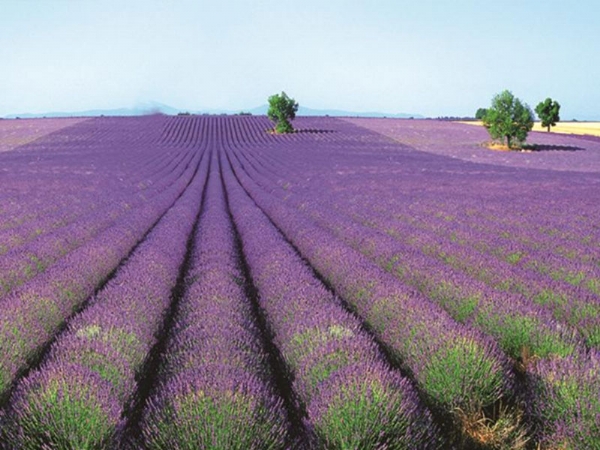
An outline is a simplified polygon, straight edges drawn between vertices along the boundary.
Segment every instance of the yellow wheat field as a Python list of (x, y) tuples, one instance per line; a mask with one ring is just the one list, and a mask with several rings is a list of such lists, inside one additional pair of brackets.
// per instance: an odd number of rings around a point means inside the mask
[[(600, 122), (560, 122), (555, 126), (551, 128), (551, 132), (563, 133), (572, 134), (585, 134), (589, 135), (600, 136)], [(546, 131), (546, 128), (542, 128), (540, 122), (535, 122), (533, 129), (535, 131)]]
[[(600, 122), (560, 122), (555, 126), (551, 128), (551, 132), (556, 133), (575, 134), (600, 136)], [(541, 127), (541, 122), (534, 122), (533, 131), (546, 131), (546, 128)], [(462, 123), (474, 125), (482, 125), (481, 121), (459, 122)]]

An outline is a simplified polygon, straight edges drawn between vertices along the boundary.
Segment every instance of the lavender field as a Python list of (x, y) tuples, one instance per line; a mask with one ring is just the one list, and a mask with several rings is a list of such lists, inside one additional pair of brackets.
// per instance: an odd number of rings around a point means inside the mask
[(484, 128), (433, 120), (297, 118), (293, 135), (267, 134), (272, 124), (263, 116), (153, 116), (126, 118), (0, 120), (0, 449), (600, 449), (600, 138), (532, 132), (529, 136), (530, 152), (495, 152), (480, 146), (488, 137)]

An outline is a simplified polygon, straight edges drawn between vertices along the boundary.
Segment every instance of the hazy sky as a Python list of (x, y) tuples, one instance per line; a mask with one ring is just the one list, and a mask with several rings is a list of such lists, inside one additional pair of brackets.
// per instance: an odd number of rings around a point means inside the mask
[(600, 119), (600, 0), (497, 0), (289, 0), (268, 1), (254, 0), (0, 0), (0, 114), (118, 108), (154, 101), (189, 110), (216, 108), (243, 110), (264, 104), (269, 95), (283, 90), (307, 107), (369, 111), (418, 113), (429, 116), (450, 115), (472, 115), (479, 106), (488, 106), (493, 95), (506, 88), (533, 107), (549, 95), (562, 103), (562, 119)]

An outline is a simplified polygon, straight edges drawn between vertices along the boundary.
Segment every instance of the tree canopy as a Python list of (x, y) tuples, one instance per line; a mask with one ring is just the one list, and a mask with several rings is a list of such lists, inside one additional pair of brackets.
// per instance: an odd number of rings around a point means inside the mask
[(269, 103), (268, 116), (275, 124), (275, 132), (280, 133), (290, 133), (294, 131), (290, 121), (293, 120), (298, 109), (298, 103), (293, 99), (287, 96), (287, 95), (284, 91), (280, 94), (276, 94), (269, 97), (268, 101)]
[(533, 126), (533, 114), (530, 108), (527, 104), (523, 103), (509, 91), (505, 90), (492, 99), (492, 104), (483, 118), (483, 123), (492, 138), (505, 141), (508, 148), (512, 148), (515, 144), (522, 145), (525, 141), (529, 132)]
[(547, 127), (547, 131), (550, 132), (551, 126), (555, 126), (560, 120), (559, 113), (560, 109), (560, 105), (557, 101), (553, 101), (551, 98), (547, 98), (545, 101), (541, 102), (536, 106), (535, 111), (541, 121), (542, 127)]
[(479, 120), (483, 120), (483, 119), (487, 113), (487, 108), (478, 108), (475, 115), (475, 119)]

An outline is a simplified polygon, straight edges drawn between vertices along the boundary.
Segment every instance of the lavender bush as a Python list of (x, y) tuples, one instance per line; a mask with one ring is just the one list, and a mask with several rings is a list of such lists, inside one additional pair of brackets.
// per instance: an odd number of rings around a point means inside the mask
[[(71, 320), (67, 329), (58, 339), (41, 367), (18, 386), (9, 411), (6, 440), (15, 448), (33, 448), (41, 443), (50, 447), (85, 448), (111, 448), (113, 439), (121, 424), (121, 415), (135, 388), (135, 377), (156, 341), (156, 335), (164, 320), (186, 251), (188, 237), (196, 220), (199, 209), (197, 198), (201, 196), (206, 177), (207, 157), (185, 192), (162, 218), (112, 279), (92, 300), (90, 306)], [(79, 423), (82, 417), (90, 417), (85, 426)], [(72, 376), (79, 380), (78, 384), (71, 383)], [(66, 399), (57, 402), (57, 397)]]
[(259, 328), (254, 320), (251, 306), (243, 290), (244, 277), (238, 263), (232, 226), (227, 211), (216, 158), (211, 171), (199, 224), (194, 241), (194, 250), (189, 271), (186, 275), (186, 292), (180, 303), (161, 369), (160, 383), (147, 403), (142, 424), (143, 446), (149, 449), (283, 449), (287, 441), (287, 423), (282, 401), (274, 392), (266, 354), (262, 344)]
[(260, 303), (274, 334), (274, 339), (295, 379), (294, 387), (302, 407), (306, 410), (306, 428), (313, 433), (318, 446), (324, 448), (377, 448), (382, 447), (401, 448), (427, 448), (435, 444), (436, 432), (429, 416), (420, 405), (408, 381), (387, 368), (372, 340), (361, 328), (359, 324), (319, 282), (278, 232), (237, 183), (227, 164), (223, 169), (229, 200), (253, 280), (259, 291)]
[[(497, 153), (481, 147), (486, 130), (468, 125), (426, 120), (297, 118), (293, 135), (270, 135), (267, 117), (156, 116), (129, 118), (98, 118), (60, 123), (28, 121), (2, 121), (0, 128), (0, 385), (4, 413), (0, 421), (5, 447), (22, 448), (167, 448), (289, 448), (419, 448), (437, 445), (439, 427), (447, 448), (598, 448), (598, 350), (600, 290), (599, 175), (599, 138), (530, 133), (528, 152)], [(189, 212), (203, 205), (184, 282), (178, 284), (177, 301), (169, 306), (168, 286), (172, 286), (177, 264), (162, 262), (162, 252), (180, 251)], [(214, 156), (208, 190), (203, 195), (194, 175), (204, 149)], [(161, 239), (151, 237), (176, 210), (181, 214)]]

